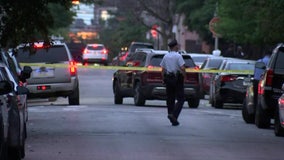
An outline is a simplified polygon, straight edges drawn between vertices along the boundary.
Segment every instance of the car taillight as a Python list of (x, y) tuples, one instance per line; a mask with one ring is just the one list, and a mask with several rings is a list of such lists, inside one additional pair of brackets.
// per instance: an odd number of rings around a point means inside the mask
[(237, 77), (235, 76), (229, 75), (225, 75), (227, 76), (222, 76), (221, 78), (221, 82), (227, 82), (236, 80)]
[(272, 85), (273, 75), (273, 70), (269, 69), (266, 74), (265, 79), (266, 86), (271, 86)]
[(103, 54), (108, 54), (108, 51), (105, 49), (104, 49), (100, 52)]
[(70, 74), (71, 76), (75, 76), (77, 73), (77, 65), (75, 61), (70, 61), (69, 64), (69, 68)]
[(280, 107), (283, 108), (284, 108), (284, 98), (279, 98), (278, 102)]
[(87, 54), (88, 52), (87, 48), (86, 50), (85, 48), (83, 51), (83, 54)]
[(149, 70), (162, 71), (162, 68), (161, 67), (149, 65), (150, 66), (147, 66), (148, 71)]

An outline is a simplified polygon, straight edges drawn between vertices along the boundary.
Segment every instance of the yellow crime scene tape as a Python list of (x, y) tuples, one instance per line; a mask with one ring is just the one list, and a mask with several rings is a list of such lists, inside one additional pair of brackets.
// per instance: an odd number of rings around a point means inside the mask
[[(87, 65), (77, 64), (77, 67), (80, 68), (89, 68), (93, 69), (112, 70), (128, 70), (147, 71), (161, 71), (161, 68), (159, 67), (139, 67), (115, 66), (109, 66), (91, 65)], [(186, 72), (205, 73), (218, 73), (223, 72), (221, 73), (239, 74), (253, 74), (253, 71), (251, 70), (224, 70), (200, 69), (188, 68), (187, 67)], [(70, 64), (53, 64), (35, 63), (20, 63), (21, 66), (29, 66), (34, 67), (32, 66), (45, 67), (56, 67), (60, 68), (61, 67), (65, 67), (69, 65)]]

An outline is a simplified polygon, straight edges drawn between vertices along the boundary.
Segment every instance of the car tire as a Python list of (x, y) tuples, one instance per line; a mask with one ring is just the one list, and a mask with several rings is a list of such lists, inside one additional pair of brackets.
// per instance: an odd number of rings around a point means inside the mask
[(134, 88), (134, 104), (137, 106), (144, 106), (145, 104), (145, 99), (141, 93), (140, 91), (141, 89), (140, 83), (138, 82), (137, 82)]
[(255, 118), (254, 114), (250, 114), (248, 113), (246, 100), (244, 100), (242, 108), (242, 114), (243, 120), (247, 123), (251, 124), (254, 123)]
[(279, 110), (278, 105), (276, 110), (275, 117), (275, 121), (274, 130), (275, 136), (282, 137), (284, 137), (284, 128), (281, 126), (279, 114)]
[(191, 98), (188, 100), (188, 104), (189, 108), (198, 108), (200, 101), (200, 99), (198, 98)]
[(270, 119), (268, 114), (266, 113), (265, 112), (259, 103), (258, 103), (256, 108), (255, 121), (255, 125), (259, 128), (269, 128), (270, 126)]
[(123, 102), (123, 98), (120, 93), (119, 85), (117, 79), (114, 83), (114, 104), (122, 104)]
[(215, 99), (214, 102), (215, 102), (214, 106), (215, 104), (215, 108), (219, 108), (219, 109), (223, 108), (224, 104), (222, 100), (219, 100)]
[(80, 104), (79, 91), (79, 87), (78, 85), (72, 94), (68, 96), (69, 105), (79, 105)]
[(21, 151), (20, 147), (8, 147), (8, 159), (11, 160), (21, 160), (22, 159), (21, 157), (22, 153), (21, 155)]

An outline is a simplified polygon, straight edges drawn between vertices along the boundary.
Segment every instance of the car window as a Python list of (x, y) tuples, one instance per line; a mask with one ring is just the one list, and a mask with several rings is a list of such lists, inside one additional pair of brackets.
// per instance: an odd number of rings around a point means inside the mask
[(151, 58), (150, 63), (150, 65), (160, 67), (160, 64), (164, 56), (165, 55), (155, 55)]
[(19, 49), (17, 56), (17, 60), (22, 63), (41, 63), (43, 62), (47, 63), (51, 63), (67, 61), (69, 60), (66, 48), (63, 46), (53, 46), (53, 47), (46, 49), (37, 49), (36, 52), (31, 54), (28, 49)]
[(284, 52), (280, 52), (278, 55), (278, 57), (276, 59), (275, 68), (278, 69), (284, 69), (284, 65), (283, 61), (284, 57)]
[(191, 57), (194, 61), (195, 62), (203, 63), (206, 59), (208, 57), (204, 56), (193, 56)]
[(220, 64), (221, 66), (222, 60), (223, 59), (212, 59), (208, 61), (206, 68), (219, 68)]
[(183, 58), (185, 62), (185, 67), (195, 67), (196, 66), (194, 62), (191, 57), (187, 56), (183, 56)]
[(228, 70), (254, 70), (254, 64), (239, 63), (228, 63), (227, 67), (225, 68)]
[(87, 49), (90, 50), (103, 50), (104, 48), (104, 46), (98, 45), (91, 45), (87, 46)]
[(135, 44), (131, 47), (130, 52), (136, 52), (134, 51), (138, 48), (146, 48), (153, 49), (153, 46), (151, 45), (139, 44)]

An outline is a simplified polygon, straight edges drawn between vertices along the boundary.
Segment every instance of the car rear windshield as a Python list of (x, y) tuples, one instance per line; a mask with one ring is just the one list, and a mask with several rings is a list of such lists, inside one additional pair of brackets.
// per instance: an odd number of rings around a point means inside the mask
[(204, 67), (206, 68), (219, 68), (222, 62), (222, 59), (211, 59), (210, 61), (209, 59), (207, 66)]
[[(164, 55), (156, 55), (152, 57), (150, 61), (150, 65), (155, 66), (160, 66), (160, 64), (162, 60)], [(192, 57), (187, 56), (183, 56), (183, 58), (185, 62), (185, 67), (194, 67), (196, 66), (192, 59), (190, 58)]]
[(228, 70), (254, 70), (254, 64), (239, 63), (229, 63), (226, 68)]
[(136, 52), (134, 51), (138, 48), (146, 48), (153, 49), (153, 46), (152, 45), (140, 44), (134, 44), (131, 49), (130, 51), (132, 52)]
[(66, 48), (63, 46), (53, 46), (53, 47), (46, 49), (37, 49), (35, 53), (29, 53), (31, 52), (27, 49), (19, 49), (17, 56), (16, 56), (18, 61), (22, 63), (53, 63), (67, 61), (69, 60)]
[(91, 45), (86, 47), (88, 48), (86, 49), (91, 50), (103, 50), (104, 48), (104, 46), (100, 45)]

